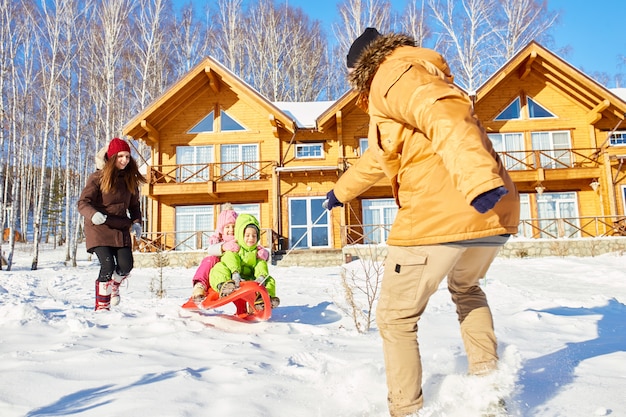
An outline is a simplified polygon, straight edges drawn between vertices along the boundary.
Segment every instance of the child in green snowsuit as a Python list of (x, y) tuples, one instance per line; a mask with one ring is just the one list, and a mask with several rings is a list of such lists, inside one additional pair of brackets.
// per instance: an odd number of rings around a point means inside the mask
[(225, 250), (220, 260), (210, 271), (209, 276), (210, 286), (223, 297), (228, 295), (237, 289), (241, 280), (251, 281), (255, 280), (265, 286), (268, 292), (273, 308), (279, 305), (280, 300), (276, 296), (275, 281), (269, 274), (268, 265), (266, 261), (257, 257), (257, 248), (260, 233), (259, 222), (255, 217), (249, 214), (242, 214), (237, 217), (235, 225), (235, 239), (240, 248), (237, 252)]

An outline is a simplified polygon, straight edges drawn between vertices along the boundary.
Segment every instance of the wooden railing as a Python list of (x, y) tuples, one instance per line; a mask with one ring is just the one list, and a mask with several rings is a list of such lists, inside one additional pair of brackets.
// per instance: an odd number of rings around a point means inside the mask
[[(159, 252), (176, 251), (205, 250), (207, 249), (210, 236), (215, 232), (211, 231), (178, 232), (175, 231), (171, 232), (149, 232), (143, 233), (141, 237), (135, 244), (134, 250), (141, 252)], [(261, 229), (260, 244), (269, 249), (272, 245), (271, 238), (273, 235), (271, 229)]]
[[(588, 237), (626, 236), (626, 216), (591, 216), (587, 217), (535, 219), (525, 219), (520, 221), (517, 236), (522, 236), (528, 238), (546, 238), (550, 239)], [(391, 224), (378, 224), (374, 225), (350, 225), (342, 227), (342, 245), (381, 243), (380, 236), (387, 236), (391, 229)]]
[[(540, 168), (547, 169), (576, 168), (594, 168), (598, 166), (599, 154), (598, 149), (592, 148), (579, 148), (575, 149), (532, 150), (498, 152), (505, 165), (508, 170), (535, 170)], [(353, 157), (339, 158), (339, 166), (347, 169), (360, 157), (357, 156)]]
[[(551, 219), (526, 219), (520, 221), (517, 236), (522, 236), (528, 238), (545, 238), (550, 239), (588, 237), (626, 236), (626, 216), (598, 216), (596, 217), (586, 217)], [(144, 233), (135, 248), (136, 251), (144, 252), (202, 250), (206, 249), (209, 236), (214, 232), (210, 231), (198, 231), (196, 232), (166, 232)], [(391, 224), (373, 224), (371, 225), (353, 225), (343, 226), (341, 231), (342, 239), (342, 246), (360, 244), (376, 244), (381, 243), (380, 236), (387, 236), (391, 229)], [(278, 250), (275, 235), (271, 229), (261, 229), (260, 244), (265, 247), (274, 251)]]
[(541, 168), (548, 169), (577, 168), (596, 168), (599, 164), (598, 160), (599, 154), (597, 149), (556, 149), (552, 150), (536, 150), (516, 151), (498, 152), (508, 170), (533, 170)]
[(149, 181), (152, 184), (163, 183), (190, 183), (205, 182), (262, 180), (270, 178), (276, 163), (272, 161), (252, 161), (248, 162), (218, 163), (192, 164), (160, 165), (150, 166)]

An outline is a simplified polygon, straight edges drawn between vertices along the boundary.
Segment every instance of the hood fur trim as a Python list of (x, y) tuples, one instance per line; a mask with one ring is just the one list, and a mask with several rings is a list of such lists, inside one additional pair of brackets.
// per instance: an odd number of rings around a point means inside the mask
[(376, 39), (365, 49), (356, 62), (354, 70), (348, 77), (350, 84), (362, 95), (368, 96), (371, 81), (382, 62), (397, 48), (403, 46), (415, 46), (415, 41), (412, 37), (402, 34), (386, 34)]
[(99, 150), (96, 155), (95, 158), (96, 169), (99, 170), (103, 169), (106, 163), (106, 158), (107, 160), (106, 154), (109, 146), (105, 146)]

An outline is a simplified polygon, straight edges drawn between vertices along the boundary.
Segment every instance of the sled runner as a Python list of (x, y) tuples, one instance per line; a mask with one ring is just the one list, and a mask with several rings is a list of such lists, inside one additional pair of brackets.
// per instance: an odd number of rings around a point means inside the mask
[[(213, 289), (209, 288), (206, 298), (200, 302), (196, 302), (191, 297), (181, 308), (192, 310), (204, 310), (217, 308), (232, 302), (236, 307), (236, 312), (233, 318), (238, 318), (245, 321), (267, 321), (271, 316), (271, 301), (266, 289), (261, 285), (254, 281), (242, 281), (239, 288), (229, 295), (221, 298)], [(261, 309), (259, 305), (259, 296), (263, 303)]]

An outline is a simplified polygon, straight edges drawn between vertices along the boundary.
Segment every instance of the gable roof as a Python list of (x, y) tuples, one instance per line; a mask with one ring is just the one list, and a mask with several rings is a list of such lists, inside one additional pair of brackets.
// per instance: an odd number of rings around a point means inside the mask
[(192, 97), (204, 89), (209, 89), (216, 93), (225, 87), (239, 95), (247, 97), (267, 111), (269, 115), (269, 122), (274, 128), (275, 137), (279, 127), (293, 133), (298, 128), (295, 119), (268, 100), (252, 87), (225, 67), (212, 57), (207, 57), (164, 92), (161, 96), (150, 104), (124, 126), (123, 133), (136, 139), (142, 138), (148, 142), (159, 142), (159, 132), (164, 122), (181, 108)]
[(626, 109), (626, 102), (610, 90), (601, 85), (573, 66), (533, 40), (524, 48), (514, 56), (489, 78), (476, 92), (476, 100), (479, 101), (487, 95), (498, 88), (501, 83), (509, 76), (514, 76), (522, 80), (532, 73), (542, 78), (546, 84), (551, 84), (564, 91), (572, 98), (589, 109), (587, 118), (591, 124), (596, 124), (603, 116), (615, 121), (624, 120)]

